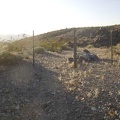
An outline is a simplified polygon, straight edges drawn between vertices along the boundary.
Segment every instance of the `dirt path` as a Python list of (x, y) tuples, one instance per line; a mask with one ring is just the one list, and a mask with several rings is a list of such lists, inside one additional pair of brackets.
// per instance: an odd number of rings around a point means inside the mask
[[(71, 68), (67, 62), (68, 56), (72, 56), (72, 51), (65, 51), (61, 54), (48, 52), (42, 55), (36, 55), (35, 67), (32, 66), (32, 60), (24, 61), (19, 65), (15, 66), (11, 66), (4, 68), (1, 72), (0, 81), (1, 79), (0, 92), (1, 97), (0, 108), (0, 120), (76, 120), (88, 120), (95, 119), (99, 120), (104, 119), (114, 119), (114, 118), (118, 119), (120, 110), (119, 102), (120, 100), (120, 93), (119, 89), (120, 81), (120, 76), (119, 72), (120, 68), (118, 66), (111, 70), (111, 64), (107, 61), (102, 61), (99, 63), (84, 63), (76, 69)], [(104, 54), (99, 53), (101, 57)], [(110, 81), (107, 80), (110, 79)]]
[(1, 108), (0, 114), (1, 120), (18, 120), (16, 119), (25, 120), (54, 120), (59, 119), (63, 120), (66, 119), (66, 111), (68, 107), (66, 103), (66, 92), (64, 91), (64, 87), (56, 80), (55, 73), (37, 64), (35, 68), (33, 68), (31, 63), (25, 62), (23, 64), (19, 66), (9, 67), (9, 69), (7, 69), (7, 73), (5, 73), (4, 78), (4, 85), (1, 92), (2, 93)]

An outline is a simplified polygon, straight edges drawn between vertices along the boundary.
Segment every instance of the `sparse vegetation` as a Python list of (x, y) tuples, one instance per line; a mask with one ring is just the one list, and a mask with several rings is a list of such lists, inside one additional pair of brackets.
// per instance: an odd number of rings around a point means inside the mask
[(87, 46), (88, 49), (91, 48), (95, 47), (94, 46), (90, 44), (90, 45)]
[(35, 53), (37, 54), (41, 54), (45, 53), (45, 48), (41, 47), (36, 47), (34, 50)]
[[(63, 29), (55, 31), (49, 32), (45, 34), (40, 35), (39, 39), (49, 39), (54, 38), (58, 36), (60, 37), (61, 36), (66, 34), (70, 34), (68, 33), (74, 30), (74, 28), (69, 28), (71, 29)], [(38, 36), (37, 35), (37, 37), (38, 37)]]
[[(98, 55), (100, 60), (95, 62), (93, 61), (86, 62), (86, 61), (81, 62), (77, 62), (77, 68), (74, 68), (73, 58), (70, 63), (66, 60), (73, 57), (73, 51), (69, 50), (68, 42), (73, 40), (73, 29), (69, 29), (53, 32), (48, 33), (40, 36), (39, 35), (35, 37), (35, 67), (32, 66), (32, 37), (12, 43), (4, 43), (0, 44), (1, 49), (0, 54), (0, 89), (1, 87), (0, 93), (1, 97), (0, 106), (0, 116), (1, 120), (7, 119), (24, 120), (31, 118), (32, 119), (43, 119), (47, 120), (51, 119), (74, 120), (74, 119), (78, 120), (82, 119), (84, 120), (91, 119), (98, 120), (96, 119), (103, 120), (120, 119), (120, 108), (119, 110), (120, 102), (119, 103), (120, 95), (120, 88), (119, 90), (120, 82), (120, 44), (114, 45), (114, 64), (111, 64), (110, 53), (110, 49), (107, 47), (95, 48), (94, 44), (100, 43), (101, 46), (101, 42), (95, 39), (99, 39), (95, 36), (100, 32), (98, 26), (97, 30), (94, 28), (80, 28), (76, 29), (78, 33), (78, 37), (79, 45), (76, 52), (80, 52), (85, 48), (89, 49), (91, 53)], [(2, 47), (6, 45), (7, 49), (3, 50)], [(99, 33), (99, 37), (101, 35), (106, 35), (103, 33)], [(85, 38), (83, 42), (81, 38)], [(92, 41), (89, 41), (89, 37)], [(89, 33), (92, 31), (92, 34)], [(44, 55), (37, 55), (42, 54)], [(113, 29), (113, 27), (110, 28)]]
[(40, 41), (40, 46), (44, 48), (49, 51), (56, 52), (61, 52), (64, 47), (65, 49), (65, 46), (64, 46), (66, 42), (66, 40), (65, 40), (52, 39), (48, 40), (45, 40), (41, 42)]
[(22, 51), (22, 46), (17, 44), (12, 43), (8, 44), (7, 52), (8, 51), (9, 52), (17, 52)]
[(0, 54), (0, 64), (3, 65), (14, 65), (20, 63), (22, 60), (23, 59), (22, 56), (17, 55), (9, 52), (4, 52)]
[(113, 50), (115, 54), (120, 55), (120, 44), (117, 44), (117, 45), (113, 47)]

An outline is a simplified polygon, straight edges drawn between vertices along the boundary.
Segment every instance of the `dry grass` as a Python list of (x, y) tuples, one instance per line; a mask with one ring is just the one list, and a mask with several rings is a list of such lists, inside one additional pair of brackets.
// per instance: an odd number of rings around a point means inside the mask
[[(91, 107), (91, 109), (96, 111), (96, 110), (98, 106), (101, 108), (99, 108), (103, 113), (106, 112), (108, 118), (112, 119), (113, 118), (116, 116), (120, 117), (120, 115), (119, 114), (115, 115), (114, 113), (113, 117), (110, 113), (111, 113), (111, 109), (107, 109), (109, 108), (105, 105), (107, 104), (111, 104), (114, 106), (118, 106), (120, 105), (118, 101), (120, 93), (119, 87), (120, 79), (120, 72), (119, 74), (120, 66), (120, 60), (119, 62), (120, 56), (118, 55), (114, 55), (114, 61), (115, 59), (113, 66), (111, 63), (110, 56), (111, 58), (109, 49), (98, 49), (92, 48), (93, 51), (98, 53), (101, 59), (99, 62), (89, 63), (83, 62), (85, 63), (80, 64), (77, 68), (74, 69), (73, 67), (73, 63), (70, 64), (66, 63), (66, 67), (62, 68), (62, 71), (60, 76), (59, 79), (64, 85), (66, 87), (67, 91), (71, 92), (75, 94), (75, 99), (80, 102), (83, 101), (83, 102), (87, 102), (87, 105)], [(114, 111), (118, 112), (118, 107), (116, 107)], [(112, 99), (113, 101), (110, 100)]]
[(42, 47), (36, 47), (34, 50), (35, 53), (37, 54), (41, 54), (45, 53), (45, 49)]
[[(46, 68), (51, 71), (54, 71), (53, 74), (55, 77), (56, 82), (57, 80), (57, 76), (60, 81), (64, 87), (68, 94), (69, 93), (74, 97), (74, 101), (70, 103), (70, 107), (71, 111), (81, 111), (81, 108), (82, 109), (82, 113), (84, 116), (84, 112), (88, 111), (88, 115), (91, 111), (91, 113), (96, 119), (96, 114), (101, 116), (98, 117), (101, 119), (107, 119), (105, 118), (106, 116), (110, 118), (110, 119), (120, 116), (117, 114), (111, 114), (117, 112), (118, 112), (118, 106), (120, 106), (119, 100), (120, 92), (119, 86), (120, 80), (120, 75), (119, 70), (120, 72), (120, 67), (119, 62), (120, 56), (118, 56), (118, 60), (114, 61), (114, 65), (111, 65), (110, 58), (110, 53), (109, 49), (101, 49), (91, 48), (90, 51), (91, 52), (97, 53), (98, 55), (101, 59), (99, 62), (93, 62), (89, 63), (85, 62), (81, 63), (82, 64), (78, 63), (77, 68), (73, 69), (73, 63), (69, 64), (68, 62), (67, 64), (67, 58), (66, 56), (70, 57), (70, 55), (74, 53), (71, 51), (65, 51), (62, 53), (58, 54), (58, 53), (46, 54), (45, 54), (40, 57), (36, 55), (36, 57), (40, 64)], [(14, 60), (19, 61), (19, 59), (17, 59), (18, 56), (12, 53), (8, 53), (2, 55), (4, 59), (3, 60), (9, 61), (14, 62)], [(39, 74), (45, 74), (46, 78), (48, 78), (48, 82), (50, 82), (48, 76), (52, 74), (50, 73), (46, 73), (46, 71), (43, 72)], [(109, 108), (109, 105), (113, 105), (114, 107), (114, 111), (112, 111), (113, 109)], [(55, 86), (54, 83), (49, 83), (50, 86)], [(77, 114), (79, 117), (79, 113), (74, 113), (75, 117)], [(84, 106), (83, 110), (80, 104)], [(72, 103), (75, 101), (77, 101), (76, 103)], [(94, 116), (94, 112), (96, 113), (95, 116)], [(72, 99), (70, 97), (70, 99), (68, 101)]]
[(48, 39), (50, 40), (44, 40), (40, 41), (39, 46), (40, 46), (49, 51), (56, 52), (60, 52), (64, 49), (67, 49), (66, 46), (65, 42), (66, 44), (66, 40), (52, 39)]
[(6, 43), (8, 42), (4, 43), (1, 43), (0, 46), (1, 44), (0, 53), (0, 64), (3, 65), (14, 65), (20, 63), (25, 57), (25, 59), (29, 59), (29, 54), (27, 54), (27, 48), (24, 42), (16, 41), (17, 42)]
[(0, 54), (0, 64), (3, 65), (14, 65), (20, 63), (22, 61), (23, 57), (19, 55), (8, 52), (4, 52)]
[(113, 47), (114, 54), (116, 55), (120, 55), (120, 44), (117, 44), (117, 45)]
[(88, 49), (93, 48), (95, 47), (91, 44), (87, 45), (87, 47)]

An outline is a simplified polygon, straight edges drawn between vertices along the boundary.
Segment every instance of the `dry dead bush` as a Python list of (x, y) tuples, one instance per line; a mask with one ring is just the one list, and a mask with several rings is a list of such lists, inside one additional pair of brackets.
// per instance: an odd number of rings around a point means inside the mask
[(4, 52), (0, 54), (0, 64), (5, 65), (12, 65), (20, 63), (22, 61), (23, 57), (19, 55), (8, 52)]
[(41, 47), (36, 47), (34, 51), (36, 54), (41, 54), (45, 53), (45, 48)]

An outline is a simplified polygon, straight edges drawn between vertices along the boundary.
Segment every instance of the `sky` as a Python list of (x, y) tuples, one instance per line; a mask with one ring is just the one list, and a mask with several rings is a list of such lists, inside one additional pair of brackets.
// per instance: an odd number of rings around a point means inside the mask
[(23, 33), (31, 35), (34, 29), (35, 35), (40, 34), (56, 30), (75, 27), (80, 27), (101, 26), (106, 26), (111, 25), (120, 24), (120, 0), (0, 0), (0, 34), (19, 34)]

